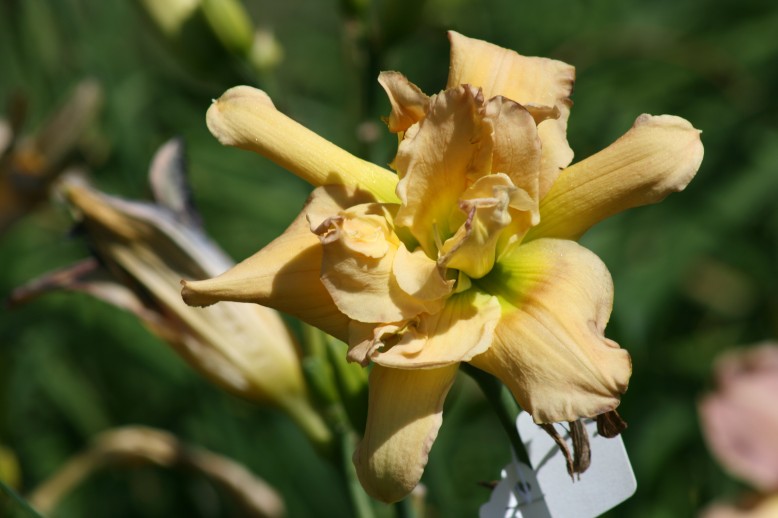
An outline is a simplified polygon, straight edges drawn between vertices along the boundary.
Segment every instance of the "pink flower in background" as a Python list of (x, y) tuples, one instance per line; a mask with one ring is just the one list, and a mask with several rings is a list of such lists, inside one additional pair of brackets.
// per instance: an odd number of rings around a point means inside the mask
[(765, 491), (778, 491), (778, 344), (766, 344), (744, 351), (739, 351), (726, 355), (717, 362), (716, 369), (717, 391), (705, 397), (699, 407), (704, 435), (711, 451), (724, 468), (733, 475), (748, 482), (756, 488)]

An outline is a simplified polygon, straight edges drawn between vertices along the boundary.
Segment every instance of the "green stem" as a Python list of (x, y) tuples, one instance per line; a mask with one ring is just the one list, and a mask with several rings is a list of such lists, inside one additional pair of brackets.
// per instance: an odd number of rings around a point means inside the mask
[(356, 446), (356, 441), (354, 433), (349, 430), (339, 434), (340, 438), (340, 465), (341, 471), (344, 477), (354, 513), (359, 518), (375, 518), (374, 510), (370, 499), (362, 488), (357, 476), (355, 467), (352, 461), (352, 454)]
[(529, 458), (516, 428), (516, 419), (521, 409), (506, 387), (495, 377), (468, 364), (463, 363), (462, 368), (478, 385), (496, 413), (499, 420), (507, 434), (517, 460), (530, 466)]
[(334, 438), (330, 429), (320, 415), (313, 408), (306, 399), (299, 397), (281, 402), (281, 407), (300, 428), (311, 442), (319, 454), (327, 458), (332, 460), (335, 450)]
[[(24, 516), (36, 518), (43, 518), (32, 506), (15, 491), (0, 480), (0, 513), (4, 510), (12, 510), (17, 511), (21, 510), (24, 514), (12, 514), (12, 516)], [(11, 503), (7, 503), (9, 499)]]
[(408, 495), (408, 496), (394, 505), (396, 510), (396, 514), (397, 518), (416, 518), (417, 514), (415, 509), (412, 495)]

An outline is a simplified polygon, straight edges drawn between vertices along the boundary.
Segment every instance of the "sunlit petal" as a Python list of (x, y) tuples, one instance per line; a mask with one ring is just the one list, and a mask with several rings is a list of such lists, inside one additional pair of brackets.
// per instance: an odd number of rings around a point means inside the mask
[(212, 104), (208, 111), (206, 120), (211, 133), (223, 144), (254, 151), (266, 157), (315, 186), (335, 184), (369, 191), (380, 201), (396, 201), (395, 189), (398, 178), (390, 171), (356, 157), (302, 126), (277, 110), (265, 92), (248, 86), (237, 86), (228, 90)]
[(570, 421), (583, 417), (591, 417), (616, 408), (621, 394), (626, 391), (632, 367), (629, 354), (603, 335), (612, 308), (613, 290), (611, 278), (604, 264), (590, 251), (571, 241), (544, 239), (517, 247), (496, 265), (495, 272), (478, 283), (499, 297), (503, 306), (503, 317), (495, 332), (495, 343), (485, 353), (474, 358), (471, 364), (495, 375), (509, 387), (519, 403), (539, 423)]
[(572, 161), (573, 153), (567, 142), (566, 134), (567, 122), (572, 103), (569, 98), (575, 78), (575, 71), (573, 67), (562, 62), (545, 58), (523, 56), (515, 52), (484, 41), (468, 38), (450, 30), (451, 58), (447, 88), (466, 83), (482, 88), (486, 99), (500, 95), (524, 105), (537, 105), (558, 109), (558, 118), (548, 119), (538, 125), (538, 133), (542, 143), (542, 155), (540, 185), (540, 198), (544, 196), (562, 169)]
[(391, 369), (376, 365), (370, 373), (368, 417), (364, 436), (357, 448), (353, 457), (359, 479), (366, 492), (374, 498), (388, 503), (398, 501), (407, 496), (420, 480), (431, 449), (442, 421), (442, 411), (445, 398), (455, 378), (458, 366), (454, 365), (438, 369), (416, 370)]
[(669, 115), (653, 116), (643, 114), (628, 132), (604, 150), (566, 169), (541, 203), (541, 223), (529, 231), (528, 238), (549, 237), (576, 239), (601, 220), (626, 209), (658, 202), (671, 193), (683, 190), (699, 169), (703, 156), (703, 149), (699, 132), (685, 119)]

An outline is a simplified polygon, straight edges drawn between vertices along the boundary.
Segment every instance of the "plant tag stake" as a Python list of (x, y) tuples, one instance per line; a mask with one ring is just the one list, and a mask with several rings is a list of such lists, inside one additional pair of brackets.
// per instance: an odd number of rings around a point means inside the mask
[[(590, 420), (585, 421), (585, 428), (589, 436), (591, 452), (591, 466), (574, 480), (568, 475), (565, 458), (560, 449), (548, 433), (535, 424), (529, 414), (521, 412), (517, 419), (517, 427), (534, 469), (515, 460), (502, 471), (502, 479), (492, 493), (490, 500), (480, 508), (479, 518), (566, 518), (572, 516), (579, 518), (594, 518), (629, 498), (638, 487), (621, 436), (609, 439), (598, 435), (596, 421)], [(555, 428), (572, 449), (572, 445), (568, 429), (560, 424), (554, 424)]]

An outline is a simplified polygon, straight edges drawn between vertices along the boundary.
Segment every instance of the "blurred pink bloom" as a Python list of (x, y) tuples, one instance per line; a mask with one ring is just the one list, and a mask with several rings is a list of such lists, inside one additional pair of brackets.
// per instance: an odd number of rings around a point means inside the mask
[(753, 505), (742, 507), (738, 507), (721, 504), (715, 504), (707, 508), (701, 515), (702, 518), (775, 518), (778, 514), (778, 494), (764, 499)]
[(712, 453), (725, 469), (733, 475), (748, 482), (758, 489), (771, 492), (778, 490), (778, 344), (770, 343), (743, 351), (734, 352), (724, 356), (717, 362), (716, 371), (717, 391), (705, 397), (699, 404), (699, 409), (704, 436)]

